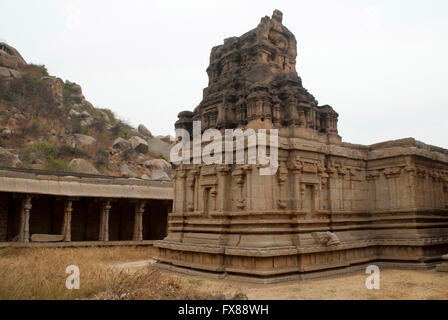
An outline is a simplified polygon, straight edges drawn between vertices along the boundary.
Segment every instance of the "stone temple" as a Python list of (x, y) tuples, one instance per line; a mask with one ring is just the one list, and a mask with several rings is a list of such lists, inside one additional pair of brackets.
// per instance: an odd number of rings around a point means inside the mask
[(297, 46), (295, 37), (282, 23), (282, 13), (276, 10), (271, 18), (264, 17), (256, 28), (239, 37), (226, 38), (223, 45), (212, 48), (208, 70), (209, 84), (203, 93), (203, 100), (195, 110), (181, 112), (175, 126), (192, 132), (193, 121), (200, 120), (203, 128), (279, 129), (278, 169), (275, 175), (261, 176), (257, 165), (243, 164), (181, 164), (176, 169), (173, 210), (169, 215), (167, 237), (155, 243), (159, 250), (156, 266), (177, 271), (209, 273), (219, 277), (242, 277), (262, 282), (313, 277), (362, 269), (369, 264), (408, 268), (431, 268), (442, 260), (442, 255), (448, 252), (448, 150), (428, 145), (410, 138), (385, 142), (367, 146), (344, 143), (338, 133), (338, 114), (328, 105), (321, 106), (304, 87), (296, 71)]

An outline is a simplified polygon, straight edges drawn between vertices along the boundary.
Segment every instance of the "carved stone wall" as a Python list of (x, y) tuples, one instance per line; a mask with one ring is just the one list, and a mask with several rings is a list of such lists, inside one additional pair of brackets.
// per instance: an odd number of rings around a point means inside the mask
[(201, 164), (181, 165), (176, 169), (173, 212), (169, 215), (168, 236), (155, 244), (159, 249), (158, 266), (168, 268), (184, 268), (217, 273), (221, 275), (246, 276), (262, 281), (308, 275), (331, 270), (338, 272), (373, 261), (387, 261), (397, 266), (421, 268), (430, 266), (440, 259), (448, 244), (448, 150), (424, 144), (411, 138), (385, 142), (369, 146), (343, 143), (337, 133), (337, 115), (330, 106), (318, 106), (317, 101), (303, 87), (295, 70), (296, 56), (296, 42), (293, 34), (281, 24), (281, 12), (275, 11), (272, 18), (264, 17), (258, 27), (238, 38), (227, 38), (223, 45), (213, 48), (208, 69), (209, 85), (204, 91), (204, 98), (194, 112), (181, 112), (175, 127), (192, 131), (192, 120), (201, 120), (203, 128), (279, 129), (279, 167), (275, 175), (261, 177), (258, 164), (209, 165)]

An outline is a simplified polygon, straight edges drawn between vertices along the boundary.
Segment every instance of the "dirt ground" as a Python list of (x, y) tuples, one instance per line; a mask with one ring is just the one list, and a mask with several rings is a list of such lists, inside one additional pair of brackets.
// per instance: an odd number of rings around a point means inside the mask
[[(249, 300), (328, 300), (351, 299), (373, 300), (398, 299), (448, 300), (448, 273), (440, 272), (433, 270), (416, 270), (382, 269), (380, 273), (380, 289), (367, 289), (365, 284), (368, 275), (361, 271), (349, 274), (308, 280), (292, 281), (274, 284), (259, 284), (230, 280), (188, 275), (165, 271), (161, 272), (165, 276), (182, 282), (187, 286), (193, 287), (203, 294), (215, 295), (220, 294), (231, 297), (243, 293)], [(154, 262), (153, 259), (128, 263), (123, 263), (113, 266), (131, 273), (146, 268)]]

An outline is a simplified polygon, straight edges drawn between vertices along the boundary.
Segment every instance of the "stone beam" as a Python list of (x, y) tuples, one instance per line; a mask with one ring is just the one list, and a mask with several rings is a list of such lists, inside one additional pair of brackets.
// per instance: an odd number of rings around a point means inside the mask
[(71, 177), (67, 176), (62, 177), (37, 175), (29, 173), (20, 173), (12, 171), (0, 170), (0, 192), (8, 192), (30, 194), (39, 194), (69, 197), (86, 197), (109, 198), (144, 199), (169, 200), (173, 200), (173, 184), (169, 182), (144, 181), (119, 178), (109, 179), (100, 179)]

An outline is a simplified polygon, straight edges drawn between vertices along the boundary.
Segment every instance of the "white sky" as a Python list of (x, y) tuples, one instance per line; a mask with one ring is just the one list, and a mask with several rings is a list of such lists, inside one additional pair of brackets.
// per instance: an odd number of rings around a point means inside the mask
[(448, 92), (447, 88), (448, 64), (448, 1), (305, 1), (232, 1), (144, 1), (4, 0), (0, 0), (0, 38), (18, 49), (27, 61), (46, 65), (50, 74), (79, 83), (87, 99), (97, 107), (109, 107), (120, 117), (135, 125), (143, 123), (156, 135), (174, 134), (174, 123), (180, 110), (192, 110), (199, 104), (208, 81), (206, 73), (211, 48), (222, 43), (224, 38), (240, 35), (256, 27), (262, 16), (271, 15), (274, 8), (283, 11), (283, 24), (294, 33), (298, 42), (297, 70), (305, 86), (321, 104), (330, 104), (339, 114), (339, 132), (345, 142), (366, 144), (412, 136), (426, 143), (448, 148)]

